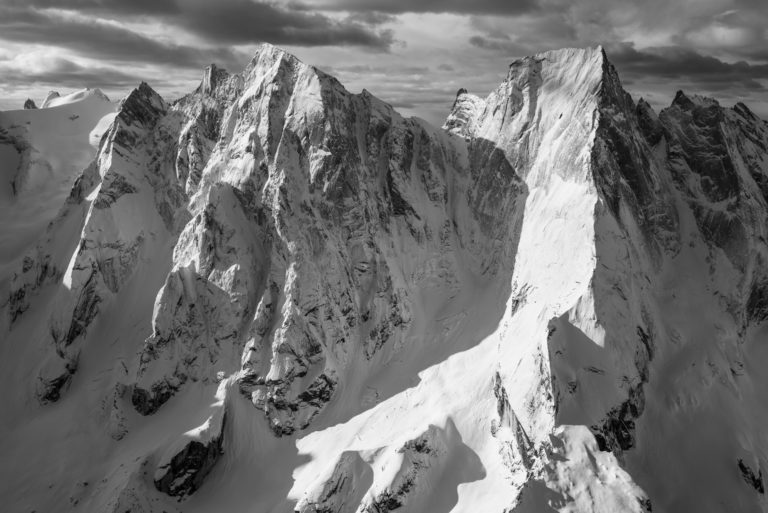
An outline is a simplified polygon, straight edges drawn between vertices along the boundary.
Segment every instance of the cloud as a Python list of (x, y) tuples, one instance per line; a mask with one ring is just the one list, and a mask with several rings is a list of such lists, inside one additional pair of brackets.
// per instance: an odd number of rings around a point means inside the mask
[(768, 24), (768, 16), (763, 6), (760, 11), (748, 10), (729, 10), (702, 21), (673, 39), (677, 44), (719, 54), (764, 61), (768, 60), (768, 32), (765, 28)]
[(127, 88), (137, 85), (140, 81), (135, 74), (129, 73), (103, 66), (85, 66), (61, 57), (55, 57), (43, 60), (44, 66), (36, 66), (32, 68), (22, 68), (6, 62), (0, 63), (0, 71), (5, 86), (19, 87), (48, 86), (60, 88), (81, 88), (86, 84), (98, 84), (98, 87), (115, 89), (120, 88)]
[(507, 38), (490, 38), (477, 35), (469, 38), (469, 44), (478, 48), (506, 53), (517, 54), (525, 51), (526, 48)]
[(85, 57), (110, 61), (120, 61), (161, 64), (184, 68), (199, 68), (212, 62), (217, 62), (227, 66), (244, 62), (248, 59), (234, 50), (226, 48), (197, 48), (161, 42), (139, 33), (102, 20), (77, 16), (63, 16), (56, 13), (0, 7), (0, 39), (15, 43), (24, 43), (70, 49)]
[(380, 13), (366, 13), (341, 19), (303, 9), (293, 9), (274, 2), (243, 0), (141, 0), (137, 1), (115, 0), (11, 0), (11, 6), (15, 12), (26, 12), (32, 15), (44, 16), (52, 9), (94, 16), (107, 20), (140, 19), (163, 23), (168, 28), (182, 29), (215, 45), (250, 44), (265, 42), (281, 45), (308, 46), (348, 45), (371, 48), (377, 50), (388, 50), (394, 41), (391, 30), (376, 30), (374, 26), (390, 21), (390, 16)]
[(373, 26), (396, 22), (397, 21), (397, 17), (393, 15), (376, 11), (371, 11), (369, 12), (352, 12), (347, 18), (349, 21), (361, 23)]
[(573, 46), (584, 46), (577, 36), (576, 31), (566, 16), (559, 12), (535, 12), (508, 19), (501, 19), (490, 16), (474, 16), (470, 18), (470, 26), (478, 33), (469, 38), (468, 42), (473, 46), (481, 49), (511, 56), (519, 57), (547, 50)]
[(446, 13), (469, 14), (515, 15), (539, 9), (536, 0), (314, 0), (309, 3), (299, 4), (306, 9), (314, 8), (324, 10), (338, 10), (354, 12), (377, 12), (393, 14), (406, 13)]
[(376, 75), (383, 77), (393, 77), (392, 80), (399, 80), (395, 77), (400, 77), (416, 75), (426, 75), (430, 74), (430, 68), (426, 66), (409, 66), (405, 65), (391, 66), (376, 66), (368, 64), (356, 64), (354, 65), (332, 66), (324, 68), (331, 73), (345, 73), (364, 74), (369, 76)]
[(170, 22), (208, 40), (219, 43), (238, 44), (265, 42), (282, 45), (311, 46), (342, 45), (351, 45), (387, 51), (394, 41), (392, 30), (373, 31), (369, 26), (351, 19), (338, 20), (317, 12), (309, 12), (284, 8), (274, 4), (244, 0), (226, 0), (214, 2), (207, 0), (184, 0), (181, 4), (181, 13), (167, 18)]
[(152, 15), (178, 13), (179, 7), (176, 0), (48, 0), (5, 0), (6, 5), (18, 8), (26, 8), (45, 9), (50, 8), (72, 10), (92, 13), (130, 15)]
[(768, 64), (753, 64), (743, 61), (730, 63), (711, 56), (703, 55), (692, 49), (677, 46), (650, 48), (639, 50), (631, 43), (606, 45), (606, 52), (623, 77), (633, 80), (641, 80), (648, 83), (649, 79), (664, 80), (672, 80), (682, 83), (692, 84), (696, 87), (709, 91), (761, 91), (766, 89), (765, 85), (759, 81), (768, 79)]

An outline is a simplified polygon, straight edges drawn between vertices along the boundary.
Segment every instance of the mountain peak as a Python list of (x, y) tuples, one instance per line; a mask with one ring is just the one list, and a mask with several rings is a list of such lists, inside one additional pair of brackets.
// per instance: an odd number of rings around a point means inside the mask
[(755, 120), (760, 119), (748, 106), (741, 102), (738, 102), (734, 105), (733, 110), (747, 118)]
[(268, 43), (264, 43), (259, 46), (244, 72), (244, 76), (255, 69), (266, 68), (270, 67), (279, 61), (286, 61), (294, 64), (302, 62), (296, 56), (277, 46)]
[(41, 106), (41, 108), (45, 108), (49, 107), (52, 101), (60, 97), (61, 96), (59, 92), (57, 91), (49, 91)]
[(145, 82), (142, 81), (139, 86), (135, 88), (122, 100), (118, 111), (117, 118), (129, 125), (137, 123), (145, 125), (150, 125), (163, 113), (167, 110), (167, 105), (160, 95), (150, 86)]
[(465, 88), (460, 88), (457, 92), (456, 97), (450, 112), (443, 126), (443, 129), (453, 134), (466, 138), (474, 131), (474, 121), (479, 118), (482, 112), (485, 108), (485, 101), (478, 97), (469, 93)]
[(544, 51), (533, 55), (527, 56), (514, 60), (510, 65), (511, 70), (537, 63), (544, 62), (567, 64), (572, 67), (576, 66), (593, 68), (597, 67), (601, 69), (609, 63), (608, 58), (602, 46), (597, 46), (580, 48), (578, 47), (573, 47)]
[(623, 98), (623, 93), (616, 73), (601, 46), (584, 48), (569, 48), (547, 51), (515, 60), (510, 64), (505, 80), (483, 100), (460, 89), (444, 127), (450, 132), (463, 137), (480, 137), (504, 140), (515, 138), (514, 134), (524, 130), (535, 120), (541, 121), (542, 116), (550, 117), (553, 124), (573, 108), (585, 107), (593, 111), (604, 102), (611, 103), (613, 97)]
[(696, 94), (690, 95), (681, 90), (678, 90), (673, 101), (671, 106), (679, 108), (684, 111), (692, 110), (697, 107), (711, 108), (712, 107), (720, 107), (719, 102), (713, 98)]
[(88, 90), (92, 96), (96, 97), (104, 101), (109, 102), (111, 101), (107, 95), (99, 88), (93, 88), (95, 89), (90, 89)]
[(213, 63), (204, 69), (203, 76), (200, 86), (198, 87), (198, 91), (205, 95), (210, 95), (222, 81), (229, 77), (229, 73), (224, 69), (219, 67), (214, 63)]

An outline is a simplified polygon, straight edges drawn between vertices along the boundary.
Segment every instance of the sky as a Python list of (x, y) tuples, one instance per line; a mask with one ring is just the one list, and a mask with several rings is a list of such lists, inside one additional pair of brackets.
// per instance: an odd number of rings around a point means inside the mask
[(290, 0), (286, 1), (242, 0), (0, 0), (0, 109), (20, 108), (27, 96), (40, 103), (50, 89), (63, 93), (85, 87), (99, 87), (113, 99), (119, 99), (144, 80), (170, 101), (196, 88), (203, 68), (213, 62), (232, 72), (240, 72), (262, 41), (283, 47), (304, 61), (336, 76), (352, 93), (366, 89), (407, 115), (415, 115), (441, 125), (460, 87), (483, 98), (503, 80), (509, 64), (517, 58), (556, 48), (602, 45), (634, 99), (645, 98), (657, 109), (669, 105), (677, 90), (713, 96), (728, 107), (740, 100), (768, 120), (768, 0)]

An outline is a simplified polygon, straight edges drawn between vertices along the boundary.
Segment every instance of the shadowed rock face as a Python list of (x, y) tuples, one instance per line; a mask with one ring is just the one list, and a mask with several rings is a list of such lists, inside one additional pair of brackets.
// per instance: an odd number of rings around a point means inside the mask
[(174, 456), (166, 466), (158, 469), (159, 477), (156, 475), (154, 482), (156, 489), (171, 496), (182, 497), (192, 494), (200, 487), (218, 459), (222, 451), (223, 438), (219, 436), (205, 443), (193, 439), (179, 452)]
[(764, 486), (762, 476), (762, 469), (758, 470), (757, 475), (742, 459), (738, 459), (738, 467), (745, 482), (756, 490), (760, 495), (764, 494)]
[[(231, 74), (211, 65), (195, 92), (169, 104), (143, 82), (123, 102), (93, 164), (84, 170), (45, 239), (24, 259), (9, 288), (8, 332), (40, 322), (32, 346), (42, 357), (30, 371), (39, 402), (91, 400), (91, 383), (109, 383), (98, 421), (119, 444), (99, 449), (157, 470), (144, 484), (137, 469), (115, 478), (114, 504), (134, 504), (147, 485), (180, 500), (196, 492), (211, 472), (263, 476), (265, 464), (285, 478), (285, 490), (269, 475), (258, 495), (281, 497), (254, 503), (266, 511), (292, 508), (300, 512), (491, 511), (566, 509), (574, 511), (650, 511), (651, 503), (669, 506), (664, 480), (673, 472), (638, 458), (641, 448), (663, 452), (677, 431), (649, 431), (647, 419), (717, 417), (705, 410), (708, 398), (676, 389), (684, 380), (747, 396), (756, 387), (740, 385), (751, 334), (768, 316), (768, 227), (768, 127), (743, 105), (726, 110), (714, 101), (681, 93), (658, 116), (644, 100), (634, 104), (602, 49), (566, 49), (514, 61), (501, 85), (483, 99), (460, 89), (443, 130), (401, 115), (368, 93), (350, 94), (333, 78), (266, 44), (241, 74)], [(761, 451), (757, 427), (724, 422), (717, 433), (724, 441), (747, 440)], [(743, 480), (762, 494), (762, 473), (738, 459)], [(702, 328), (688, 326), (690, 302), (703, 311)], [(732, 456), (727, 466), (711, 466), (724, 483), (734, 473)], [(150, 448), (130, 436), (158, 429)], [(706, 492), (713, 505), (731, 492)]]

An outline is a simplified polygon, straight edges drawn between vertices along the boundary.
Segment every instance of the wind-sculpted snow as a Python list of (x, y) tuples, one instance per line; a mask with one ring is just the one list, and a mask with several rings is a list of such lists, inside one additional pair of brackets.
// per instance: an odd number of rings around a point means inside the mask
[[(765, 220), (768, 216), (768, 127), (742, 104), (726, 110), (712, 100), (678, 94), (671, 107), (657, 115), (645, 101), (633, 102), (601, 49), (554, 51), (514, 61), (501, 85), (483, 99), (460, 90), (442, 130), (402, 116), (367, 92), (352, 95), (332, 77), (267, 44), (240, 74), (210, 66), (196, 91), (170, 104), (144, 83), (123, 100), (93, 163), (84, 169), (47, 233), (16, 265), (5, 310), (1, 380), (12, 393), (3, 404), (14, 420), (4, 422), (0, 451), (18, 466), (0, 465), (1, 498), (13, 510), (138, 511), (458, 512), (471, 511), (716, 511), (724, 501), (738, 510), (764, 509), (762, 474), (767, 447), (763, 440), (767, 354), (760, 343), (768, 310)], [(52, 95), (43, 106), (70, 102)], [(35, 451), (43, 439), (52, 451)]]

